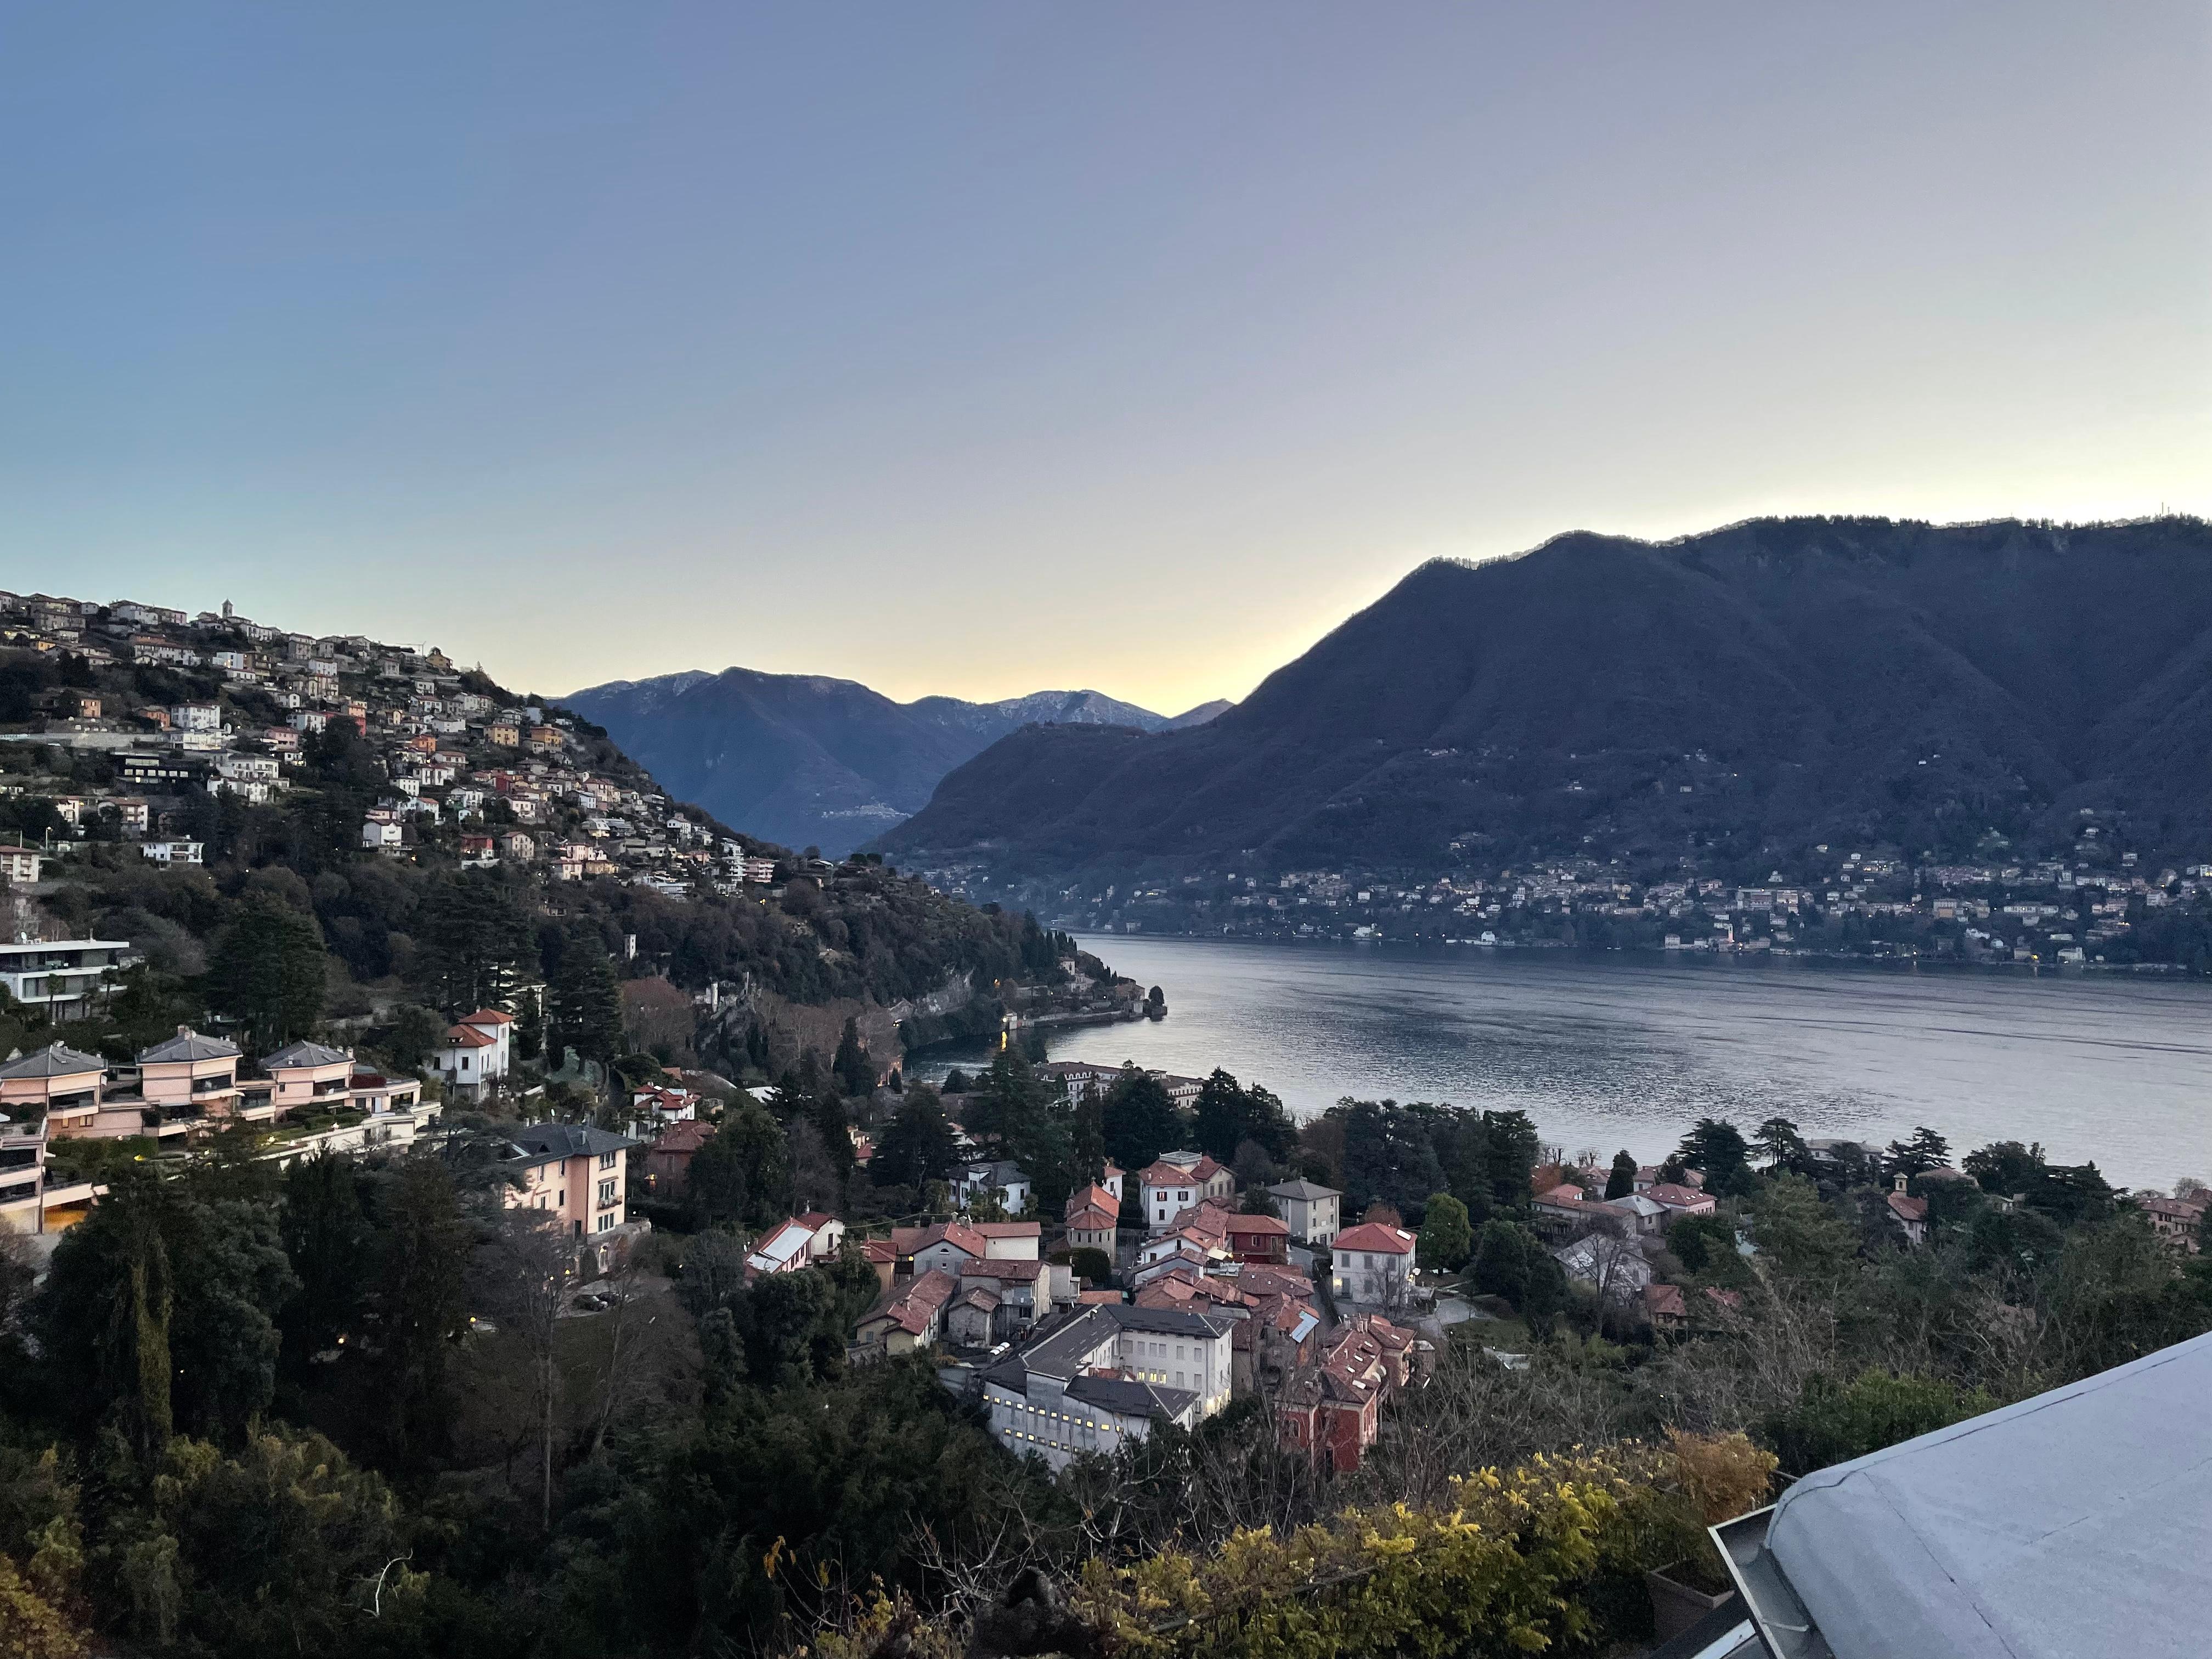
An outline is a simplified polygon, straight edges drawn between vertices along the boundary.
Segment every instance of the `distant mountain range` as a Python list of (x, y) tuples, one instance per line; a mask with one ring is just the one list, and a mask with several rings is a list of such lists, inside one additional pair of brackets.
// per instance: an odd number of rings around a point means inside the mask
[(2065, 527), (2008, 521), (1948, 527), (1876, 520), (1761, 520), (1663, 544), (1575, 532), (1511, 560), (1425, 565), (1216, 720), (1183, 732), (1060, 726), (1015, 732), (945, 777), (927, 808), (881, 838), (902, 862), (969, 861), (1008, 878), (1125, 870), (1496, 867), (1573, 854), (1754, 871), (1822, 841), (1966, 855), (2001, 833), (2020, 851), (2072, 846), (2087, 806), (2133, 846), (2212, 855), (2212, 528), (2198, 520)]
[(902, 705), (856, 682), (821, 677), (769, 674), (733, 666), (719, 674), (695, 671), (588, 687), (560, 701), (598, 726), (675, 793), (746, 832), (797, 848), (815, 846), (829, 857), (842, 856), (896, 825), (925, 804), (945, 774), (1008, 734), (1036, 723), (1159, 731), (1202, 723), (1230, 706), (1215, 702), (1170, 719), (1091, 690), (1041, 692), (990, 704), (934, 696)]

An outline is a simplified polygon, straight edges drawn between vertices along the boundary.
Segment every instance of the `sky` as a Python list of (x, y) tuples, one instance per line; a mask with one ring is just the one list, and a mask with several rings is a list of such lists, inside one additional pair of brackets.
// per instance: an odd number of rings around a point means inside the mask
[(2212, 15), (2191, 3), (1491, 4), (605, 4), (0, 7), (0, 586), (239, 611), (291, 628), (430, 643), (536, 691), (727, 665), (858, 678), (900, 698), (1093, 688), (1164, 711), (1239, 696), (1425, 559), (1505, 555), (1574, 528), (1665, 538), (1767, 512), (2081, 519), (2212, 509)]

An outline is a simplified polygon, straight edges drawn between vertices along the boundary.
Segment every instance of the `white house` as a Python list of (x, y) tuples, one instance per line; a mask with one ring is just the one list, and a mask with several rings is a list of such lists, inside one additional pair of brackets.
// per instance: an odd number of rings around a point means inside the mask
[(782, 1222), (764, 1234), (745, 1261), (748, 1278), (763, 1273), (797, 1271), (836, 1256), (847, 1231), (843, 1221), (822, 1212), (810, 1212)]
[(177, 732), (219, 732), (222, 727), (221, 706), (212, 703), (193, 703), (173, 706), (168, 710), (171, 729)]
[(438, 1069), (449, 1088), (473, 1097), (509, 1073), (512, 1017), (495, 1010), (481, 1010), (464, 1018), (450, 1028), (435, 1057)]
[(139, 848), (142, 856), (149, 861), (162, 866), (198, 866), (203, 863), (204, 844), (195, 841), (159, 841), (140, 842)]
[(1332, 1290), (1335, 1296), (1355, 1301), (1391, 1306), (1401, 1302), (1417, 1266), (1416, 1237), (1407, 1230), (1370, 1222), (1342, 1231), (1332, 1241)]
[(404, 829), (398, 822), (373, 820), (364, 823), (362, 834), (362, 845), (365, 850), (385, 851), (400, 849), (404, 845)]
[(1148, 1230), (1166, 1229), (1182, 1212), (1210, 1198), (1226, 1199), (1234, 1193), (1235, 1182), (1233, 1174), (1206, 1154), (1182, 1152), (1166, 1153), (1137, 1176), (1140, 1200), (1139, 1212)]
[(1018, 1164), (1006, 1160), (971, 1164), (962, 1170), (955, 1184), (955, 1196), (963, 1206), (996, 1193), (1009, 1213), (1018, 1213), (1027, 1206), (1031, 1189), (1030, 1178)]
[(1292, 1237), (1309, 1245), (1326, 1245), (1335, 1237), (1339, 1230), (1341, 1194), (1338, 1191), (1303, 1179), (1273, 1185), (1267, 1189), (1279, 1202)]

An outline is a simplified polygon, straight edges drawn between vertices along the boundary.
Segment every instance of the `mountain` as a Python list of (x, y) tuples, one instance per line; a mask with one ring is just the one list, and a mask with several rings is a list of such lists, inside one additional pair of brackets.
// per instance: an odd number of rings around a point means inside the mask
[(1950, 526), (1864, 519), (1765, 519), (1664, 544), (1574, 532), (1510, 560), (1424, 565), (1228, 711), (1192, 730), (1034, 727), (1011, 735), (944, 778), (927, 807), (881, 839), (902, 861), (963, 860), (1005, 878), (1115, 870), (1496, 867), (1572, 854), (1758, 871), (1811, 843), (1835, 840), (1963, 854), (1997, 831), (2025, 850), (2071, 846), (2083, 807), (2121, 817), (2132, 846), (2212, 854), (2212, 529), (2201, 520), (2066, 526), (2008, 521)]
[(767, 674), (734, 667), (717, 675), (696, 671), (592, 687), (564, 700), (679, 793), (750, 833), (793, 847), (815, 846), (833, 858), (854, 849), (923, 806), (943, 775), (1006, 735), (1030, 725), (1127, 727), (1147, 731), (1209, 719), (1227, 704), (1207, 704), (1171, 720), (1092, 690), (1048, 691), (988, 704), (934, 696), (902, 705), (855, 682), (820, 677)]

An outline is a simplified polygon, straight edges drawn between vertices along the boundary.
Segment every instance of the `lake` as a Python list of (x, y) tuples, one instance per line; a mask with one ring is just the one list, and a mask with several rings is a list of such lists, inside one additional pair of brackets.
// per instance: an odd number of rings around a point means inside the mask
[[(1955, 1157), (1996, 1138), (2041, 1142), (2055, 1161), (2094, 1160), (2115, 1183), (2167, 1188), (2182, 1175), (2212, 1176), (2212, 983), (2161, 978), (1919, 971), (1810, 963), (1324, 945), (1273, 945), (1114, 936), (1083, 941), (1119, 971), (1164, 990), (1166, 1020), (1063, 1030), (1047, 1038), (1051, 1058), (1121, 1062), (1200, 1076), (1218, 1066), (1274, 1090), (1303, 1117), (1348, 1096), (1525, 1109), (1549, 1144), (1656, 1161), (1698, 1115), (1726, 1116), (1747, 1131), (1769, 1115), (1790, 1116), (1804, 1133), (1887, 1141), (1924, 1122), (1949, 1136)], [(940, 1078), (949, 1060), (935, 1054), (916, 1074)]]

